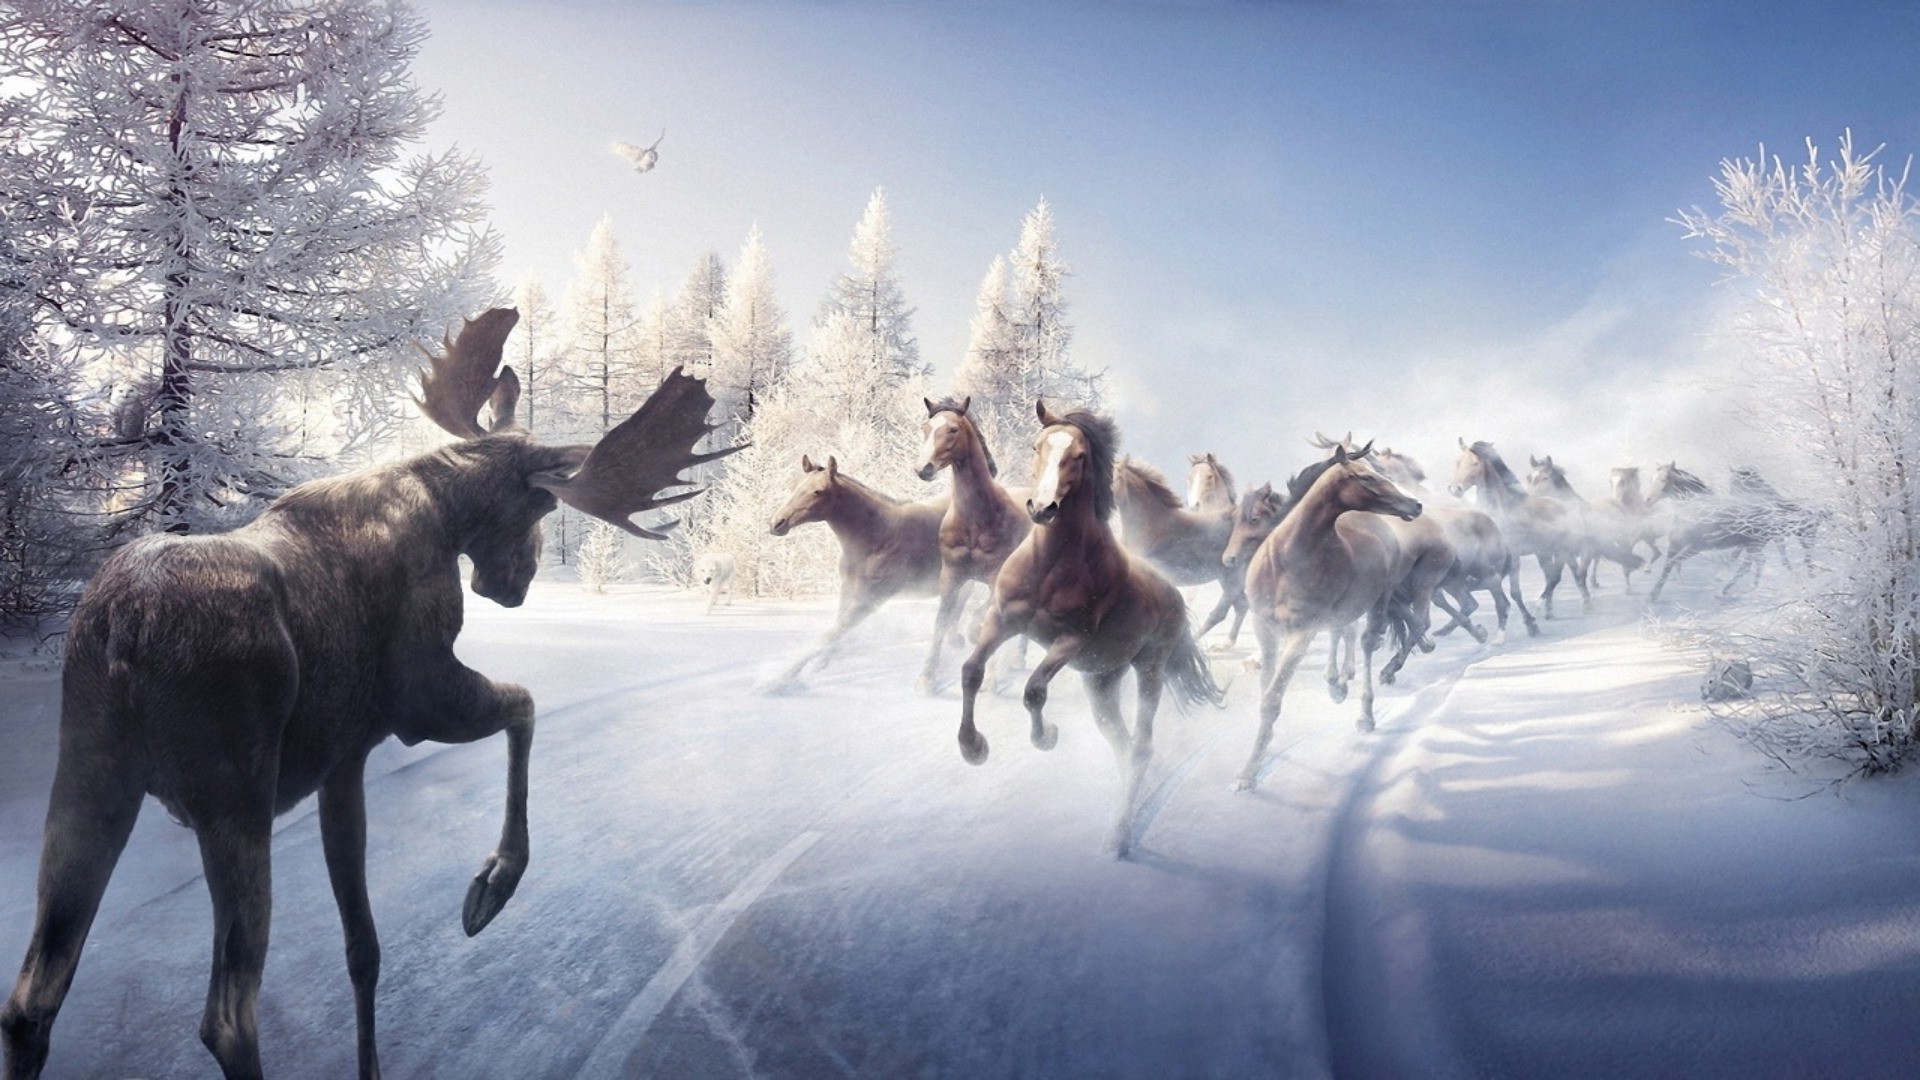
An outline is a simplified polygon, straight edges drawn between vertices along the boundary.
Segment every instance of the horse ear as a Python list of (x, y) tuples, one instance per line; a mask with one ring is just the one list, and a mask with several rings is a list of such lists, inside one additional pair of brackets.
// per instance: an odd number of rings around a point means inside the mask
[[(1373, 440), (1370, 440), (1368, 444), (1351, 454), (1351, 458), (1356, 460), (1369, 457), (1373, 450)], [(1351, 440), (1351, 436), (1349, 433), (1349, 444)]]
[(1189, 457), (1190, 461), (1190, 465), (1200, 465), (1206, 458), (1205, 456), (1198, 454), (1190, 454)]
[(1058, 421), (1050, 412), (1045, 405), (1043, 399), (1036, 399), (1036, 414), (1039, 421), (1044, 427), (1054, 426)]
[(801, 460), (801, 464), (803, 471), (809, 473), (818, 471), (818, 467), (812, 462), (810, 456), (803, 453)]
[(1335, 445), (1332, 457), (1333, 462), (1337, 464), (1344, 464), (1350, 459), (1345, 444)]
[(1540, 467), (1542, 463), (1540, 459), (1530, 454), (1529, 458), (1530, 466), (1536, 468)]
[(958, 412), (962, 415), (966, 415), (970, 406), (971, 398), (970, 395), (962, 399)]
[(1215, 456), (1212, 452), (1208, 452), (1205, 456), (1205, 461), (1210, 465), (1218, 465)]
[(825, 469), (829, 480), (837, 479), (837, 459), (833, 456), (828, 457)]
[(923, 402), (927, 410), (929, 417), (934, 416), (938, 411), (934, 402), (929, 398), (923, 397)]
[(1458, 438), (1459, 447), (1462, 451), (1468, 449), (1468, 445), (1462, 436)]

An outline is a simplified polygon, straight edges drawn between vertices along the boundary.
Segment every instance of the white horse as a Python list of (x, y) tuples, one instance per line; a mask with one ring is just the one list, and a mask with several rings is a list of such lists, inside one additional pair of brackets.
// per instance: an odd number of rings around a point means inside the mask
[(727, 606), (732, 604), (732, 583), (736, 567), (735, 557), (730, 553), (722, 551), (713, 551), (700, 554), (694, 562), (694, 578), (707, 592), (706, 614), (710, 614), (723, 594)]

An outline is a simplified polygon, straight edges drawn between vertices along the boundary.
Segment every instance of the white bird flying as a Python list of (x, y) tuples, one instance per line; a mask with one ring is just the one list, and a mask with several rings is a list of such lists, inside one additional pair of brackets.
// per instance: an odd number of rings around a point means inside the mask
[(621, 140), (616, 140), (612, 143), (611, 151), (632, 162), (637, 173), (646, 173), (654, 167), (658, 158), (657, 147), (664, 138), (664, 132), (651, 146), (643, 147)]

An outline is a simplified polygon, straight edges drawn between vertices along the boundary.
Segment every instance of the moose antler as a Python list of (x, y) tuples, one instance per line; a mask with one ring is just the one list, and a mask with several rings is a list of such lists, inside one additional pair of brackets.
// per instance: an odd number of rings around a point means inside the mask
[[(693, 451), (694, 444), (717, 427), (706, 420), (714, 399), (706, 392), (704, 380), (687, 375), (678, 366), (633, 415), (613, 428), (589, 451), (578, 469), (569, 477), (535, 476), (530, 480), (581, 512), (600, 519), (643, 539), (666, 539), (662, 533), (637, 526), (630, 519), (634, 513), (678, 503), (699, 494), (705, 489), (695, 488), (661, 498), (660, 491), (690, 483), (679, 475), (683, 469), (735, 453), (746, 444), (703, 453)], [(667, 522), (658, 529), (671, 529), (678, 522)]]
[[(413, 398), (417, 406), (441, 428), (461, 438), (477, 438), (512, 427), (521, 386), (512, 368), (500, 369), (504, 343), (519, 319), (516, 308), (493, 308), (474, 319), (465, 320), (457, 338), (443, 337), (443, 354), (436, 355), (422, 347), (432, 367), (420, 372), (421, 393)], [(490, 405), (491, 423), (488, 429), (480, 428), (477, 417), (482, 405)]]

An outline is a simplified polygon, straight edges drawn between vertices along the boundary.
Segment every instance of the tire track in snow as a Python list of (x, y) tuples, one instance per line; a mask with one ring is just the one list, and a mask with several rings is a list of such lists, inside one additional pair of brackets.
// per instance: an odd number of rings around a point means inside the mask
[(588, 1076), (635, 1075), (631, 1058), (640, 1049), (653, 1024), (738, 919), (782, 873), (823, 837), (821, 832), (805, 830), (763, 862), (685, 936), (664, 965), (646, 983), (618, 1018), (604, 1029), (579, 1073)]

